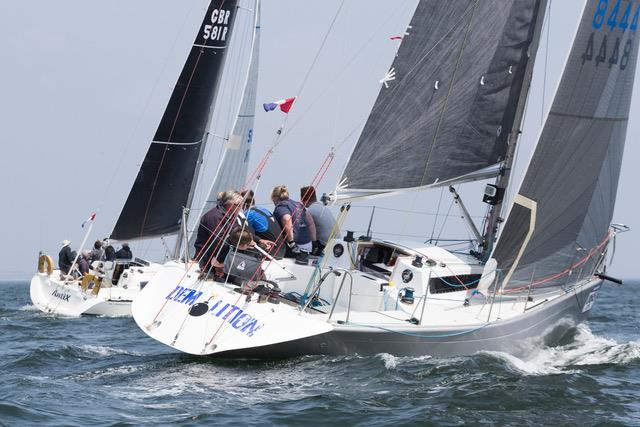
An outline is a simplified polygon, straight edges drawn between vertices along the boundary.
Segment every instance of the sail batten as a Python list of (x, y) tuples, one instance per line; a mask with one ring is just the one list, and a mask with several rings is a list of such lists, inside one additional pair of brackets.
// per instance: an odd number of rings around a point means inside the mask
[[(613, 213), (627, 126), (638, 49), (635, 30), (613, 26), (611, 29), (596, 25), (602, 13), (612, 13), (613, 4), (603, 11), (598, 5), (602, 2), (590, 0), (586, 5), (554, 100), (518, 194), (538, 203), (535, 230), (525, 246), (523, 236), (529, 225), (530, 213), (516, 205), (512, 208), (493, 255), (500, 269), (514, 272), (500, 285), (506, 293), (525, 289), (568, 286), (593, 273), (602, 260), (604, 248), (610, 237), (609, 228)], [(522, 251), (522, 256), (516, 259), (514, 255)], [(640, 5), (635, 4), (634, 11), (640, 10)]]
[(225, 63), (227, 43), (231, 35), (237, 9), (237, 0), (212, 0), (191, 49), (131, 190), (111, 235), (115, 239), (124, 240), (153, 237), (175, 233), (180, 229), (183, 207), (189, 207), (205, 143), (208, 124)]
[(430, 187), (442, 182), (453, 183), (463, 182), (469, 174), (505, 160), (508, 136), (513, 126), (529, 59), (528, 51), (533, 39), (537, 20), (541, 14), (541, 0), (486, 1), (464, 0), (449, 2), (422, 0), (418, 5), (391, 67), (395, 79), (384, 80), (378, 97), (345, 169), (341, 182), (345, 182), (347, 189), (357, 192), (374, 189), (392, 192), (421, 187)]

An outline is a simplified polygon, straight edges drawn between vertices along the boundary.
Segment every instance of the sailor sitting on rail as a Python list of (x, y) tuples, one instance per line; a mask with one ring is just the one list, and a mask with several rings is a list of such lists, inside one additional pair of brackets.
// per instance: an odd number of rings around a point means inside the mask
[(206, 273), (212, 268), (222, 268), (224, 260), (229, 249), (228, 245), (224, 240), (230, 230), (235, 227), (235, 218), (238, 213), (243, 200), (241, 195), (234, 191), (227, 191), (219, 195), (217, 205), (202, 216), (198, 228), (196, 240), (194, 245), (196, 254), (196, 258), (199, 262), (202, 271)]

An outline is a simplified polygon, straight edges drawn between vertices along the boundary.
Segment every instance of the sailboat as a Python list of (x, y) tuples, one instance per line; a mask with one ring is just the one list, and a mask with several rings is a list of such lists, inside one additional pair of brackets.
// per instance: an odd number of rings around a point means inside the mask
[[(502, 351), (522, 355), (534, 347), (557, 342), (588, 316), (605, 281), (619, 282), (605, 270), (613, 241), (626, 227), (611, 223), (625, 139), (638, 51), (636, 36), (640, 4), (631, 2), (587, 0), (562, 76), (519, 190), (510, 202), (506, 197), (514, 161), (547, 4), (546, 0), (458, 1), (420, 0), (333, 197), (344, 204), (341, 213), (347, 211), (349, 201), (448, 186), (476, 234), (475, 247), (466, 254), (425, 243), (412, 243), (393, 239), (355, 238), (352, 233), (328, 243), (324, 257), (307, 266), (287, 264), (293, 277), (278, 277), (275, 266), (264, 260), (265, 280), (237, 285), (209, 281), (176, 265), (166, 265), (134, 301), (131, 312), (140, 328), (151, 337), (187, 354), (266, 358), (316, 354), (466, 355), (481, 351)], [(493, 179), (482, 195), (490, 210), (483, 231), (477, 230), (455, 187), (463, 182)]]
[[(192, 204), (214, 107), (238, 9), (237, 0), (215, 0), (210, 3), (198, 32), (131, 190), (109, 239), (125, 242), (140, 239), (156, 238), (178, 233), (174, 256), (180, 259), (183, 243), (187, 238), (187, 214)], [(91, 273), (78, 278), (61, 274), (60, 269), (54, 269), (52, 258), (41, 254), (39, 270), (31, 280), (30, 295), (35, 306), (45, 312), (71, 316), (84, 314), (105, 315), (131, 315), (131, 301), (149, 282), (162, 265), (141, 259), (95, 262)], [(258, 42), (253, 24), (252, 39), (252, 58), (245, 84), (244, 93), (216, 180), (225, 179), (227, 185), (240, 186), (245, 182), (253, 125), (253, 110), (247, 106), (254, 106), (257, 81), (257, 58)], [(93, 226), (92, 222), (87, 232), (88, 237)], [(234, 154), (242, 150), (242, 155)]]

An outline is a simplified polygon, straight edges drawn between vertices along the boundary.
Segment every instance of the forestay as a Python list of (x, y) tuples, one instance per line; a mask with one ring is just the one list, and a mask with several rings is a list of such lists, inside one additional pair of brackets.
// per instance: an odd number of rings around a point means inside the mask
[(527, 291), (531, 282), (533, 291), (552, 286), (570, 285), (592, 274), (600, 260), (609, 236), (608, 230), (612, 218), (625, 139), (638, 49), (637, 30), (640, 2), (589, 0), (586, 6), (556, 95), (523, 182), (494, 253), (503, 277), (502, 286), (506, 292)]
[(338, 198), (348, 198), (460, 182), (490, 177), (499, 174), (499, 164), (505, 157), (508, 136), (512, 131), (516, 111), (524, 79), (537, 20), (542, 18), (541, 0), (461, 0), (455, 1), (423, 0), (419, 3), (366, 124), (344, 172)]
[(237, 0), (213, 0), (210, 4), (197, 36), (186, 61), (146, 156), (111, 236), (118, 240), (157, 236), (179, 231), (183, 207), (190, 205), (207, 132), (208, 124), (224, 65), (227, 47), (237, 10)]

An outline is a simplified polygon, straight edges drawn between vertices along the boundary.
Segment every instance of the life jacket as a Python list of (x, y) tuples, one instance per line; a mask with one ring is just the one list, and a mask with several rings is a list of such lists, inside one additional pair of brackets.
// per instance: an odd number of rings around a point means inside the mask
[[(282, 229), (272, 214), (270, 215), (260, 209), (251, 207), (250, 210), (251, 210), (266, 218), (268, 225), (268, 230), (261, 232), (255, 231), (255, 235), (261, 239), (268, 240), (276, 243), (277, 252), (270, 254), (275, 258), (282, 258), (285, 252), (286, 246), (284, 242), (285, 237), (282, 234)], [(278, 243), (278, 238), (280, 239)]]

